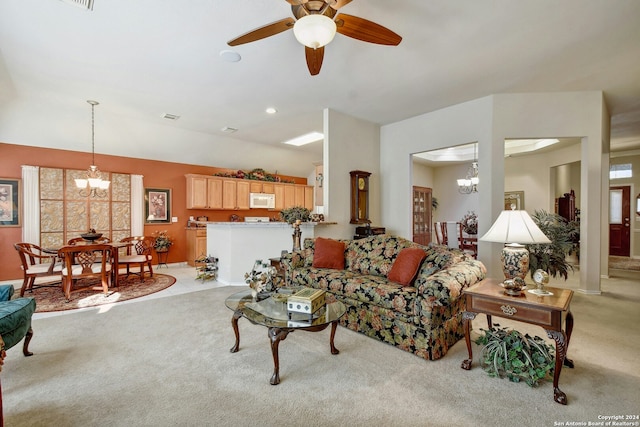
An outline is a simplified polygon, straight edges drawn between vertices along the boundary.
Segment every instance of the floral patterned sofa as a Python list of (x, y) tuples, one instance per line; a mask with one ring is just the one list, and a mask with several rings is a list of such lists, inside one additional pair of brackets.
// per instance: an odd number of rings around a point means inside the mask
[[(429, 360), (435, 360), (444, 356), (450, 347), (463, 337), (462, 313), (464, 309), (462, 290), (485, 278), (486, 269), (482, 263), (457, 250), (451, 250), (442, 246), (422, 246), (403, 238), (384, 234), (356, 240), (338, 240), (344, 243), (344, 268), (313, 268), (317, 239), (305, 239), (302, 250), (288, 254), (281, 259), (287, 286), (305, 286), (327, 291), (327, 301), (334, 298), (346, 304), (347, 311), (340, 324), (350, 329), (395, 346)], [(404, 248), (419, 248), (425, 252), (423, 261), (417, 265), (418, 269), (414, 279), (407, 285), (398, 284), (388, 279), (394, 262)]]

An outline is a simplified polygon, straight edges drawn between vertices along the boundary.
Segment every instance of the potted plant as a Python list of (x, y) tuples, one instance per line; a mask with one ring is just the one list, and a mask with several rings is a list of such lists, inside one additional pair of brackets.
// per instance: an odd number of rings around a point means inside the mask
[(481, 352), (481, 367), (492, 377), (507, 378), (513, 382), (525, 381), (529, 386), (537, 386), (541, 381), (549, 378), (554, 369), (555, 363), (555, 355), (553, 347), (541, 338), (537, 336), (524, 335), (518, 331), (500, 327), (497, 323), (491, 329), (479, 329), (485, 333), (475, 340), (476, 344), (483, 345)]
[(304, 207), (300, 206), (295, 206), (281, 210), (280, 215), (281, 219), (289, 224), (293, 224), (299, 221), (298, 224), (301, 222), (305, 222), (309, 221), (310, 217), (310, 210)]
[(460, 222), (461, 222), (463, 230), (466, 234), (471, 235), (477, 235), (478, 231), (478, 221), (477, 214), (473, 211), (468, 211), (468, 213), (464, 215)]
[(280, 216), (282, 220), (292, 225), (294, 229), (294, 232), (292, 236), (293, 240), (293, 251), (297, 251), (301, 249), (301, 233), (300, 226), (301, 222), (306, 222), (310, 220), (310, 210), (304, 207), (300, 206), (293, 206), (293, 207), (284, 209), (280, 212)]
[(151, 234), (155, 238), (154, 245), (154, 249), (158, 252), (167, 252), (172, 244), (173, 246), (173, 240), (168, 234), (167, 230), (163, 230), (161, 231), (157, 231)]
[(566, 280), (568, 277), (568, 272), (573, 270), (572, 266), (567, 260), (567, 256), (574, 247), (573, 241), (576, 237), (573, 235), (574, 231), (567, 221), (562, 217), (554, 213), (550, 213), (543, 210), (536, 210), (532, 216), (532, 219), (544, 234), (551, 240), (550, 244), (525, 245), (529, 251), (529, 269), (532, 275), (537, 269), (541, 269), (547, 272), (550, 276), (554, 277), (561, 276)]

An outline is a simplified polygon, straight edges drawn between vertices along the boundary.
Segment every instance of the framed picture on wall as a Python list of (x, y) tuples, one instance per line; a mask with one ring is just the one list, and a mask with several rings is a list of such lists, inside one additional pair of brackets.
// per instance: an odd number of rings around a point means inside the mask
[(171, 189), (165, 189), (145, 188), (145, 223), (149, 224), (160, 223), (171, 223)]
[(512, 204), (515, 208), (515, 210), (524, 210), (524, 191), (515, 191), (511, 192), (506, 192), (504, 195), (504, 210), (512, 210)]
[(0, 227), (19, 227), (21, 224), (21, 208), (20, 201), (21, 181), (18, 179), (0, 178)]

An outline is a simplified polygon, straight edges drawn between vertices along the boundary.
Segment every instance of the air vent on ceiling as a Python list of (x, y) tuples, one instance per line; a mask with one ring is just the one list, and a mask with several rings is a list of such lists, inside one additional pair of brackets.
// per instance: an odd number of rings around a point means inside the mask
[(162, 117), (169, 120), (176, 120), (180, 118), (180, 116), (168, 113), (164, 113)]
[(226, 126), (222, 128), (221, 127), (221, 131), (225, 133), (233, 133), (237, 131), (239, 129), (232, 127)]
[(94, 0), (60, 0), (66, 3), (80, 8), (91, 11), (93, 10), (93, 6)]

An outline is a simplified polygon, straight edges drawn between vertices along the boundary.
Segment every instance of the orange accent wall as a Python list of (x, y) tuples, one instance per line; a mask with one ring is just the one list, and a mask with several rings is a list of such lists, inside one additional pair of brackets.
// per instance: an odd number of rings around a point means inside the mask
[[(167, 230), (170, 236), (174, 238), (174, 244), (170, 250), (167, 262), (172, 263), (186, 261), (186, 233), (185, 229), (189, 216), (208, 216), (209, 221), (227, 222), (232, 214), (240, 216), (276, 216), (277, 212), (260, 209), (229, 211), (221, 211), (186, 209), (186, 181), (185, 174), (210, 174), (233, 171), (230, 169), (114, 156), (95, 154), (95, 162), (101, 171), (144, 175), (144, 186), (150, 188), (167, 188), (172, 190), (171, 215), (178, 218), (178, 223), (145, 225), (144, 230), (146, 236), (158, 230)], [(21, 165), (27, 165), (56, 168), (79, 169), (87, 168), (92, 161), (90, 153), (0, 143), (0, 177), (4, 178), (21, 179), (22, 173)], [(23, 277), (20, 267), (20, 259), (12, 244), (22, 241), (22, 227), (0, 227), (0, 253), (3, 254), (0, 264), (0, 281), (20, 279), (20, 283)], [(306, 178), (280, 175), (283, 179), (294, 181), (298, 184), (307, 184)]]

